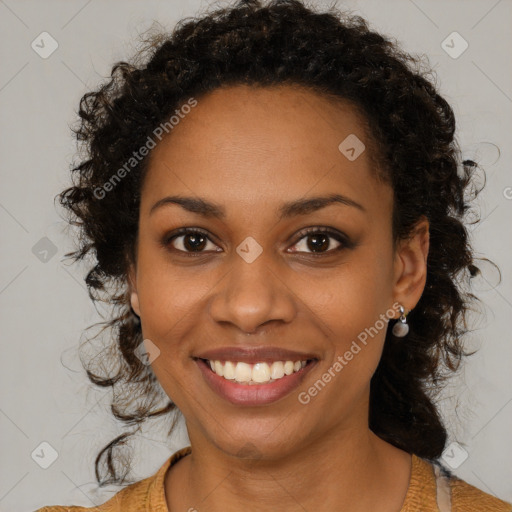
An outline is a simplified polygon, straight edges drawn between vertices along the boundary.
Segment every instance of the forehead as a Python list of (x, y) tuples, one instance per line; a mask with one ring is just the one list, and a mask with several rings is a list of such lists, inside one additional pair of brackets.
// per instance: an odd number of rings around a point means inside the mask
[(378, 199), (385, 210), (389, 205), (389, 191), (376, 179), (369, 154), (370, 146), (366, 133), (366, 120), (349, 102), (335, 101), (304, 88), (287, 86), (269, 87), (255, 87), (238, 85), (221, 88), (197, 98), (197, 105), (181, 116), (179, 121), (152, 151), (144, 184), (141, 208), (151, 208), (150, 201), (156, 201), (164, 195), (186, 194), (209, 198), (216, 202), (244, 204), (248, 207), (259, 206), (327, 192), (350, 196), (357, 201), (368, 205)]

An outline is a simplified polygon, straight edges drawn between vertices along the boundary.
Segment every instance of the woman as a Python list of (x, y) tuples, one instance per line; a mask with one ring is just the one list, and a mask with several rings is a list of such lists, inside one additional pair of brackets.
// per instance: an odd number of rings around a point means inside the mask
[[(109, 82), (81, 99), (79, 136), (89, 154), (74, 170), (75, 183), (59, 197), (81, 230), (76, 260), (94, 254), (96, 262), (86, 279), (93, 300), (106, 299), (116, 308), (110, 325), (114, 335), (112, 361), (102, 355), (102, 373), (87, 367), (92, 382), (118, 390), (112, 409), (115, 416), (130, 425), (180, 410), (185, 419), (191, 445), (172, 455), (154, 476), (128, 486), (103, 505), (92, 509), (47, 506), (40, 511), (89, 510), (107, 511), (280, 510), (409, 512), (421, 510), (510, 511), (512, 506), (456, 478), (439, 463), (448, 437), (435, 404), (434, 393), (463, 360), (464, 318), (473, 295), (463, 290), (461, 280), (478, 274), (464, 221), (475, 162), (462, 160), (454, 137), (455, 123), (452, 109), (417, 68), (418, 61), (369, 28), (363, 19), (332, 11), (320, 14), (293, 0), (264, 4), (253, 0), (180, 23), (172, 35), (153, 39), (144, 64), (117, 63)], [(127, 473), (114, 449), (130, 434), (124, 434), (105, 447), (95, 461), (99, 485), (124, 482)], [(101, 462), (106, 463), (107, 474), (101, 477)]]

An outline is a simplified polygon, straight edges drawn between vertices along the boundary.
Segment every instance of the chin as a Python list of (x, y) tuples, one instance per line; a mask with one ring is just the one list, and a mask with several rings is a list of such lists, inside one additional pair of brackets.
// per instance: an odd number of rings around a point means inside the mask
[[(265, 421), (264, 427), (255, 420), (250, 427), (246, 423), (230, 423), (230, 429), (225, 429), (220, 427), (211, 438), (211, 443), (215, 445), (219, 450), (230, 456), (242, 459), (259, 460), (274, 460), (279, 459), (291, 453), (295, 453), (297, 449), (290, 435), (289, 428), (289, 423), (286, 427), (286, 432), (283, 428), (287, 422), (282, 418), (272, 423)], [(298, 439), (296, 441), (299, 445), (302, 440)]]

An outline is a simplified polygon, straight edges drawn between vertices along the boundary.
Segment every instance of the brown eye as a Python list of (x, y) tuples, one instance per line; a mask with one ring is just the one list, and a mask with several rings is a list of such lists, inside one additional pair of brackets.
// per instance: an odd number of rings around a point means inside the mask
[(330, 243), (330, 237), (325, 234), (322, 233), (318, 234), (309, 235), (305, 238), (308, 239), (307, 248), (314, 252), (318, 251), (323, 252), (328, 250)]
[(351, 245), (349, 243), (342, 234), (328, 229), (322, 229), (314, 228), (314, 229), (301, 232), (301, 239), (293, 246), (297, 248), (291, 252), (303, 252), (312, 254), (321, 255), (342, 249)]
[[(200, 253), (206, 250), (215, 250), (216, 245), (213, 243), (205, 233), (196, 229), (190, 229), (184, 228), (166, 240), (165, 245), (171, 245), (175, 250), (187, 253)], [(211, 247), (208, 247), (208, 243), (210, 243)]]

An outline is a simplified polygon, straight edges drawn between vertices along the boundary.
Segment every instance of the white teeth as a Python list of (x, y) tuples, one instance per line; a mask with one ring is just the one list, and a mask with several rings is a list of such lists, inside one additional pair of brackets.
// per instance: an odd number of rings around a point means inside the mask
[(220, 361), (215, 361), (214, 364), (214, 370), (218, 375), (223, 376), (223, 367)]
[(286, 361), (284, 365), (284, 372), (286, 375), (290, 375), (293, 373), (294, 369), (294, 363), (291, 361)]
[(285, 375), (284, 370), (284, 366), (282, 362), (278, 361), (272, 364), (270, 369), (271, 377), (271, 378), (275, 380), (281, 378)]
[(224, 363), (218, 360), (213, 361), (208, 361), (209, 366), (216, 374), (229, 380), (234, 380), (239, 383), (255, 384), (272, 382), (298, 371), (306, 366), (307, 361), (275, 361), (270, 365), (265, 362), (261, 362), (254, 364), (250, 364), (243, 362), (236, 362), (227, 361)]
[[(251, 367), (248, 363), (240, 362), (236, 364), (235, 373), (235, 380), (239, 382), (248, 382), (251, 380), (252, 372)], [(215, 362), (221, 364), (221, 363), (217, 361)]]
[(231, 380), (235, 379), (235, 366), (232, 362), (228, 361), (227, 361), (224, 366), (223, 371), (223, 377)]
[(259, 383), (266, 382), (270, 381), (270, 369), (267, 363), (263, 362), (264, 363), (258, 363), (253, 366), (252, 373), (252, 380)]

